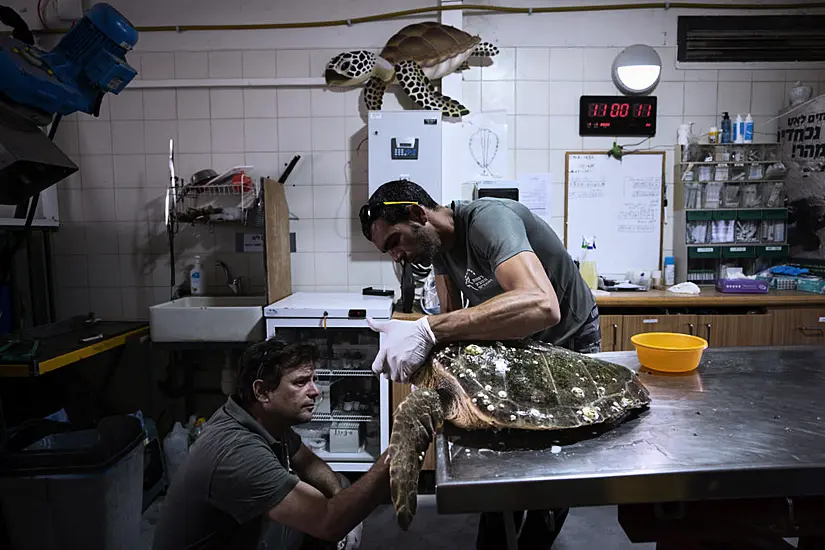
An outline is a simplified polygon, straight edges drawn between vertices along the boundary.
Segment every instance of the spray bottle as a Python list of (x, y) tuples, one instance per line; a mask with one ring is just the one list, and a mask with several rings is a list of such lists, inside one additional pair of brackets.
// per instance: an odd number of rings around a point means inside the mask
[(584, 251), (580, 263), (580, 272), (582, 277), (588, 286), (593, 290), (598, 289), (598, 275), (595, 257), (596, 242), (594, 237), (589, 241), (582, 236), (582, 248)]

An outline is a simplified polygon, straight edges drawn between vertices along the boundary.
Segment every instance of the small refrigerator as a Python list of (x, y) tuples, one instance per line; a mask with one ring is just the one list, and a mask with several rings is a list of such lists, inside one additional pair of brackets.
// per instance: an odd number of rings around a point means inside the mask
[(386, 378), (377, 376), (370, 369), (379, 349), (381, 336), (368, 326), (367, 318), (383, 321), (391, 319), (393, 306), (391, 297), (363, 295), (356, 293), (297, 292), (264, 308), (267, 339), (275, 337), (288, 342), (298, 341), (314, 343), (319, 348), (320, 360), (316, 366), (317, 382), (321, 395), (316, 403), (312, 421), (294, 428), (306, 445), (336, 471), (367, 471), (389, 444), (389, 383)]

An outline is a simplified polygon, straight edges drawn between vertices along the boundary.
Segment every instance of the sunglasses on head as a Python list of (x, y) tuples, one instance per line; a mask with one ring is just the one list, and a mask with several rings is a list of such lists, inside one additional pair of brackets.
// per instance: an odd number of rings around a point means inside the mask
[(420, 204), (418, 201), (372, 201), (362, 205), (359, 216), (362, 227), (362, 231), (367, 239), (371, 241), (371, 228), (372, 224), (378, 217), (383, 210), (385, 206), (402, 206)]

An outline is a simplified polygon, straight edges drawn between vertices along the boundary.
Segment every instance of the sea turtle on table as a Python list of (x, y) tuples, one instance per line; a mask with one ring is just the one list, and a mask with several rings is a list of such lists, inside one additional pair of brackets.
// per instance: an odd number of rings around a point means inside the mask
[(364, 96), (367, 110), (380, 110), (386, 87), (393, 83), (399, 83), (411, 99), (420, 107), (426, 110), (441, 110), (444, 115), (454, 117), (470, 114), (465, 106), (436, 90), (429, 82), (457, 71), (469, 68), (467, 61), (470, 57), (489, 57), (498, 54), (498, 48), (491, 44), (482, 42), (480, 38), (451, 26), (433, 22), (423, 22), (406, 26), (388, 40), (380, 55), (364, 50), (345, 52), (337, 55), (328, 62), (325, 73), (326, 84), (332, 86), (353, 86), (366, 82)]
[(492, 430), (509, 429), (538, 431), (567, 429), (610, 422), (617, 423), (635, 409), (647, 407), (650, 402), (649, 394), (636, 373), (626, 367), (591, 356), (531, 340), (502, 342), (464, 343), (446, 345), (432, 351), (427, 361), (413, 376), (411, 381), (417, 388), (396, 408), (389, 447), (391, 495), (400, 527), (406, 531), (415, 515), (419, 471), (428, 442), (418, 444), (410, 435), (426, 429), (428, 434), (438, 432), (445, 420), (459, 428), (467, 430)]

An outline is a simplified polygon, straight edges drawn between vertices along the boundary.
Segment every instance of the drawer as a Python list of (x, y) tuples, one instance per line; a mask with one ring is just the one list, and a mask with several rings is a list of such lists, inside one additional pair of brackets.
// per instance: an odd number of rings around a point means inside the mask
[(763, 246), (757, 247), (757, 254), (759, 257), (770, 258), (782, 258), (787, 257), (789, 253), (789, 249), (788, 245), (767, 245)]
[(825, 307), (812, 307), (808, 308), (802, 308), (779, 310), (773, 312), (774, 317), (773, 338), (775, 345), (820, 345), (825, 344)]
[(721, 250), (719, 246), (692, 246), (688, 248), (688, 259), (718, 259), (721, 255)]

